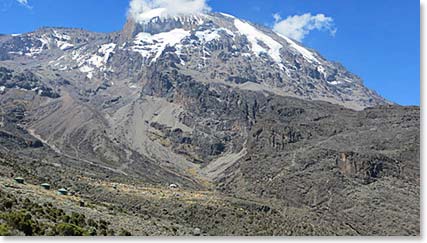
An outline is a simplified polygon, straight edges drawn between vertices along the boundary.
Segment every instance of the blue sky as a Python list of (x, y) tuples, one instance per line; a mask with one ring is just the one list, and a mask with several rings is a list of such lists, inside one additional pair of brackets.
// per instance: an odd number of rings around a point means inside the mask
[[(268, 26), (273, 27), (274, 23), (273, 14), (278, 13), (284, 19), (289, 16), (311, 13), (312, 15), (323, 14), (333, 19), (334, 27), (338, 30), (333, 37), (328, 31), (321, 31), (313, 30), (302, 40), (303, 44), (318, 51), (327, 59), (340, 62), (352, 72), (363, 78), (366, 85), (388, 99), (403, 105), (420, 105), (420, 5), (419, 1), (395, 0), (256, 0), (209, 0), (208, 3), (213, 11), (225, 12), (247, 20)], [(10, 34), (28, 32), (43, 26), (70, 27), (76, 27), (96, 31), (107, 32), (120, 30), (125, 22), (129, 1), (125, 0), (28, 0), (28, 6), (24, 6), (16, 0), (0, 0), (0, 33)]]

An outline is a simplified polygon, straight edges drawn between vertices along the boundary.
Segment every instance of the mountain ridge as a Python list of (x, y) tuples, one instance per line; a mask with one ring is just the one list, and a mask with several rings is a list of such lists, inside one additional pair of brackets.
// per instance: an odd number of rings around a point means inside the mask
[[(368, 106), (390, 103), (372, 91), (364, 87), (361, 79), (345, 70), (342, 65), (327, 61), (315, 51), (307, 49), (300, 44), (286, 37), (280, 35), (264, 27), (254, 26), (249, 22), (218, 13), (211, 13), (192, 17), (154, 18), (142, 24), (129, 19), (122, 31), (110, 33), (94, 33), (77, 29), (61, 29), (66, 32), (71, 30), (71, 35), (83, 35), (92, 39), (77, 39), (78, 43), (68, 43), (69, 36), (59, 34), (54, 28), (41, 30), (53, 33), (40, 33), (37, 38), (37, 32), (33, 32), (37, 48), (33, 43), (29, 43), (28, 52), (22, 54), (29, 56), (41, 54), (43, 50), (56, 46), (66, 54), (58, 57), (68, 59), (64, 62), (57, 61), (54, 65), (62, 65), (63, 69), (69, 65), (78, 65), (81, 73), (86, 73), (89, 79), (96, 73), (109, 71), (103, 68), (111, 62), (115, 63), (114, 51), (126, 55), (133, 55), (140, 52), (141, 57), (134, 57), (142, 61), (142, 70), (135, 69), (135, 73), (141, 73), (150, 66), (148, 59), (153, 63), (157, 58), (168, 53), (172, 54), (181, 61), (172, 65), (182, 65), (176, 70), (185, 69), (182, 57), (196, 63), (201, 62), (211, 66), (211, 62), (221, 61), (226, 63), (232, 59), (232, 65), (237, 65), (241, 62), (245, 63), (246, 71), (236, 66), (224, 74), (218, 69), (208, 75), (197, 77), (203, 67), (197, 66), (192, 67), (187, 71), (196, 72), (193, 78), (208, 80), (216, 80), (229, 84), (253, 83), (261, 90), (266, 90), (281, 95), (294, 96), (306, 99), (325, 100), (356, 109), (361, 109)], [(104, 39), (103, 43), (84, 50), (88, 44), (93, 38)], [(4, 50), (1, 56), (20, 55), (19, 51)], [(84, 60), (75, 58), (76, 55), (82, 55), (81, 51), (93, 53)], [(122, 59), (121, 64), (133, 68), (134, 64)], [(111, 45), (112, 49), (102, 50), (102, 45)], [(240, 76), (238, 80), (230, 73), (237, 72)], [(261, 73), (268, 73), (275, 76), (266, 77)], [(202, 54), (189, 51), (189, 49), (195, 49)], [(210, 56), (217, 51), (221, 56)], [(28, 38), (25, 34), (24, 37), (16, 36), (11, 38)], [(266, 69), (265, 64), (275, 64)], [(108, 55), (104, 61), (101, 60), (104, 55)], [(72, 55), (66, 52), (72, 50)], [(173, 36), (179, 38), (174, 41)], [(100, 48), (96, 52), (93, 48)], [(178, 50), (170, 51), (179, 47)], [(69, 60), (71, 55), (75, 56)]]

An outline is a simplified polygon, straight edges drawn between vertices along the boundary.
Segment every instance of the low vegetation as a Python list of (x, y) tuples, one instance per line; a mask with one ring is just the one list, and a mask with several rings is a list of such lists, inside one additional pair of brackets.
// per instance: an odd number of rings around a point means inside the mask
[[(108, 227), (110, 223), (103, 220), (96, 220), (88, 218), (84, 215), (76, 212), (67, 213), (62, 209), (55, 208), (51, 203), (46, 203), (42, 205), (33, 202), (28, 199), (21, 200), (9, 194), (0, 194), (1, 207), (0, 220), (0, 235), (5, 236), (11, 235), (34, 236), (40, 236), (44, 235), (51, 236), (55, 235), (66, 236), (107, 236), (116, 235), (115, 231)], [(116, 234), (130, 234), (123, 230)]]

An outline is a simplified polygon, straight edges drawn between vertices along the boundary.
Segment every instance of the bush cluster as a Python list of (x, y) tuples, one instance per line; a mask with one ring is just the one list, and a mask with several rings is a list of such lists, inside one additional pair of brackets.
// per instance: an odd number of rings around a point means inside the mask
[[(18, 235), (35, 236), (53, 236), (57, 235), (62, 236), (111, 236), (117, 233), (112, 229), (108, 227), (110, 223), (104, 220), (97, 220), (87, 217), (83, 214), (75, 212), (68, 214), (61, 209), (56, 208), (50, 203), (46, 203), (42, 205), (31, 202), (29, 199), (19, 200), (11, 195), (0, 195), (0, 236)], [(128, 231), (122, 229), (117, 235), (130, 235)]]

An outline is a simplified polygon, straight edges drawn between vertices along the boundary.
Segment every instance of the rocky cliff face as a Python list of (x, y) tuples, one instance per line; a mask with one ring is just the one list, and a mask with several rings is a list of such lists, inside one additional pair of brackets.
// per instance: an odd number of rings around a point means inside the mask
[[(285, 208), (302, 208), (323, 217), (312, 219), (321, 225), (339, 219), (340, 226), (361, 234), (419, 234), (419, 108), (393, 105), (363, 85), (362, 80), (337, 63), (326, 60), (317, 52), (261, 26), (222, 13), (210, 13), (170, 18), (154, 17), (142, 23), (128, 21), (123, 30), (115, 33), (93, 33), (78, 29), (44, 28), (31, 33), (0, 37), (0, 154), (38, 161), (43, 164), (64, 166), (61, 173), (80, 170), (83, 175), (165, 185), (175, 183), (187, 188), (214, 190), (252, 200), (260, 200), (280, 211)], [(58, 169), (35, 170), (26, 162), (21, 167), (30, 168), (27, 173), (46, 177)], [(392, 204), (407, 208), (412, 214), (397, 213)], [(368, 202), (372, 198), (381, 203), (372, 205)], [(379, 224), (381, 220), (389, 222), (387, 226)], [(348, 227), (347, 222), (357, 222)], [(403, 227), (404, 222), (412, 223)]]

